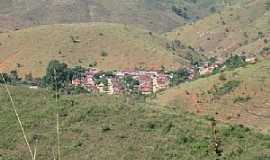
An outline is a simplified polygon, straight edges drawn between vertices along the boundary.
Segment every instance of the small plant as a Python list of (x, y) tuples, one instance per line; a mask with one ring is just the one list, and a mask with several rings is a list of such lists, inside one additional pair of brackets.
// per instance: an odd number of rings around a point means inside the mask
[(73, 43), (80, 43), (79, 36), (70, 36), (71, 39)]
[(103, 125), (102, 128), (102, 132), (107, 132), (111, 130), (111, 127), (107, 125)]
[(236, 103), (243, 103), (247, 102), (252, 98), (248, 96), (244, 97), (239, 97), (241, 96), (237, 97), (236, 97), (233, 102)]
[(102, 57), (107, 57), (108, 55), (109, 54), (105, 51), (102, 51), (101, 54)]
[(89, 67), (96, 67), (97, 66), (97, 62), (96, 61), (90, 64), (89, 63)]

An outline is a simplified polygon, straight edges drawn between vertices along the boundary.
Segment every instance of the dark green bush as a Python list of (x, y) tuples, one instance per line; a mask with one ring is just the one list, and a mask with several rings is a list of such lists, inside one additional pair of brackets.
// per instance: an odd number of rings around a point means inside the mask
[(232, 56), (226, 60), (224, 64), (227, 68), (232, 69), (233, 69), (245, 66), (246, 62), (245, 61), (245, 57), (243, 57), (236, 55), (234, 55)]
[(226, 83), (222, 86), (218, 88), (215, 89), (214, 95), (218, 95), (221, 96), (231, 92), (240, 85), (241, 82), (237, 80), (233, 80), (231, 81), (230, 81)]

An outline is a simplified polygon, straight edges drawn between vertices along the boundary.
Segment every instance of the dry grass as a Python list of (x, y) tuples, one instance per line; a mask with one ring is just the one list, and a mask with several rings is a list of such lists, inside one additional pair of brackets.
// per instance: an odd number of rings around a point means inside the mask
[[(0, 39), (1, 44), (0, 49), (1, 56), (0, 61), (1, 62), (0, 69), (6, 71), (18, 68), (20, 75), (24, 75), (31, 72), (35, 76), (41, 76), (44, 72), (49, 61), (53, 59), (57, 59), (65, 62), (71, 65), (78, 65), (87, 66), (96, 62), (98, 68), (108, 70), (141, 67), (159, 69), (162, 65), (169, 69), (174, 69), (180, 67), (185, 61), (179, 57), (173, 55), (166, 47), (167, 40), (153, 33), (149, 35), (149, 31), (138, 29), (124, 25), (103, 23), (95, 23), (91, 24), (83, 24), (61, 25), (42, 26), (18, 31), (16, 32), (1, 34)], [(106, 52), (108, 56), (102, 56), (101, 52)], [(16, 67), (19, 63), (21, 67)]]
[[(258, 54), (265, 46), (269, 46), (269, 43), (261, 43), (266, 39), (270, 39), (269, 35), (270, 31), (268, 25), (269, 27), (269, 11), (266, 10), (266, 5), (267, 0), (245, 0), (240, 2), (236, 5), (230, 6), (220, 13), (214, 14), (199, 21), (192, 25), (188, 25), (175, 30), (175, 31), (166, 34), (168, 38), (174, 39), (178, 39), (187, 44), (195, 48), (202, 48), (205, 55), (212, 56), (218, 55), (219, 56), (225, 56), (235, 52), (241, 53), (245, 51), (248, 54)], [(259, 31), (263, 33), (265, 37), (261, 38), (258, 35)]]

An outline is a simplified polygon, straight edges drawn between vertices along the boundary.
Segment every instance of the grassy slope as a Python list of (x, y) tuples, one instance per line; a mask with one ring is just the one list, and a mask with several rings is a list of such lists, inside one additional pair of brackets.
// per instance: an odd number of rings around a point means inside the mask
[[(166, 47), (167, 40), (153, 33), (149, 34), (149, 31), (138, 29), (124, 25), (104, 23), (92, 23), (90, 24), (81, 24), (59, 25), (41, 26), (9, 33), (4, 33), (0, 35), (0, 40), (1, 44), (0, 49), (0, 54), (1, 70), (8, 71), (6, 70), (16, 69), (17, 63), (23, 66), (17, 69), (21, 75), (31, 72), (36, 76), (43, 74), (48, 63), (52, 59), (57, 59), (65, 62), (71, 65), (80, 65), (87, 66), (97, 61), (97, 67), (101, 69), (122, 69), (138, 67), (152, 68), (156, 69), (161, 67), (163, 65), (169, 69), (175, 69), (186, 62), (181, 58), (172, 54)], [(80, 41), (79, 43), (73, 42), (71, 37)], [(108, 56), (102, 56), (102, 52), (106, 52)]]
[[(217, 116), (220, 120), (227, 122), (239, 123), (256, 128), (263, 131), (269, 132), (270, 130), (269, 124), (270, 116), (270, 85), (270, 60), (266, 60), (255, 65), (251, 65), (247, 67), (238, 69), (234, 71), (225, 72), (226, 81), (219, 80), (219, 75), (209, 77), (200, 79), (193, 82), (183, 84), (177, 87), (161, 93), (158, 96), (158, 102), (162, 104), (185, 104), (186, 109), (204, 115), (208, 115), (215, 116), (215, 112), (219, 112)], [(238, 80), (241, 82), (239, 87), (238, 87), (233, 91), (222, 96), (218, 96), (214, 98), (212, 93), (215, 85), (219, 87), (231, 80)], [(251, 99), (246, 102), (234, 102), (237, 98), (244, 97), (242, 98), (250, 97)], [(191, 93), (188, 96), (187, 92)]]
[[(70, 97), (61, 96), (58, 108), (54, 98), (44, 90), (31, 90), (21, 87), (10, 87), (13, 96), (20, 115), (31, 143), (38, 139), (38, 152), (37, 159), (53, 159), (52, 151), (56, 151), (56, 128), (56, 112), (59, 111), (60, 115), (61, 141), (62, 159), (68, 160), (79, 159), (126, 159), (130, 160), (135, 159), (183, 159), (201, 159), (203, 160), (216, 159), (211, 142), (211, 135), (210, 122), (205, 119), (196, 118), (195, 116), (185, 112), (181, 108), (168, 107), (159, 107), (144, 103), (142, 100), (125, 97), (83, 95)], [(218, 124), (218, 137), (222, 140), (223, 158), (232, 160), (236, 159), (243, 160), (266, 159), (270, 157), (269, 135), (263, 135), (241, 128)], [(1, 85), (0, 92), (1, 107), (0, 114), (0, 158), (16, 160), (29, 158), (24, 142), (9, 101)], [(72, 99), (75, 103), (72, 107)]]
[[(166, 34), (168, 38), (174, 39), (178, 39), (187, 44), (195, 48), (200, 48), (200, 47), (204, 50), (203, 54), (210, 56), (218, 55), (225, 56), (231, 54), (232, 52), (236, 52), (240, 53), (245, 52), (249, 54), (258, 54), (264, 47), (268, 47), (270, 44), (268, 43), (264, 43), (264, 39), (270, 39), (269, 34), (269, 11), (266, 10), (266, 4), (267, 0), (258, 0), (254, 1), (248, 0), (244, 0), (235, 5), (228, 7), (223, 11), (205, 18), (192, 25), (188, 25), (175, 30), (175, 31)], [(265, 37), (260, 39), (257, 32), (262, 32)]]

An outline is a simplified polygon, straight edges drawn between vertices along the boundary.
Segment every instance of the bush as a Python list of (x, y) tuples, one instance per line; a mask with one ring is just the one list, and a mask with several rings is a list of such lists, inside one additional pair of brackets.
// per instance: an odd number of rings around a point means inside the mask
[(126, 89), (127, 87), (128, 91), (137, 92), (136, 86), (140, 85), (139, 84), (139, 81), (132, 78), (134, 77), (130, 76), (126, 76), (125, 78), (124, 76), (123, 83)]
[(190, 19), (190, 18), (187, 14), (185, 9), (178, 8), (175, 6), (173, 6), (172, 9), (173, 12), (179, 16), (180, 16), (186, 19)]
[(242, 125), (233, 125), (224, 130), (222, 130), (222, 135), (226, 137), (230, 137), (233, 136), (231, 137), (241, 138), (245, 138), (245, 137), (250, 131), (250, 129), (246, 127), (245, 127)]
[(248, 96), (245, 97), (236, 97), (233, 102), (236, 103), (244, 103), (250, 100), (252, 98)]
[(180, 69), (176, 71), (170, 73), (173, 75), (173, 76), (171, 80), (171, 85), (174, 86), (179, 84), (187, 80), (188, 80), (188, 78), (190, 74), (187, 69), (183, 68), (184, 69)]
[(246, 64), (245, 61), (245, 57), (237, 56), (239, 55), (236, 55), (232, 56), (225, 61), (225, 63), (224, 63), (227, 68), (233, 69), (237, 68), (242, 67)]
[(218, 95), (221, 96), (231, 92), (240, 85), (241, 82), (237, 80), (233, 80), (231, 81), (230, 81), (226, 83), (222, 86), (218, 88), (216, 88), (216, 90), (214, 94), (214, 95)]
[(101, 54), (102, 57), (107, 57), (108, 55), (109, 54), (105, 51), (102, 51)]
[(11, 80), (10, 76), (6, 73), (0, 73), (0, 83), (6, 83), (4, 82), (9, 83), (11, 82)]

